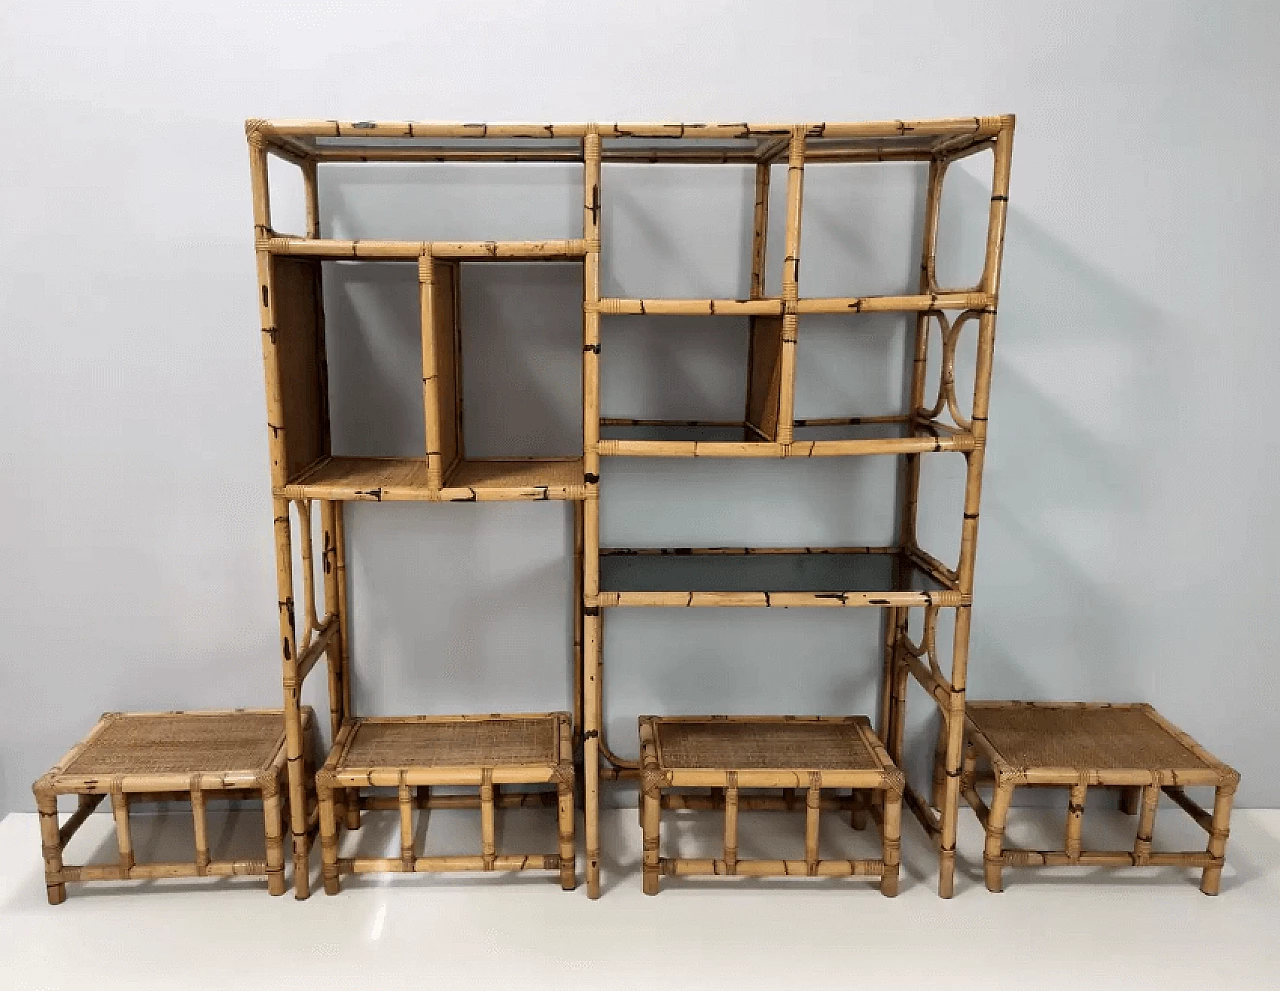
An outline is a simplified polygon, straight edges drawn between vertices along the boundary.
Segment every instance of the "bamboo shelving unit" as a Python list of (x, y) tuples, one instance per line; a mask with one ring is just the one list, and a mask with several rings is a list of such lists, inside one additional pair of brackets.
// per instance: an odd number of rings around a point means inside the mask
[[(639, 606), (874, 607), (885, 610), (884, 669), (878, 728), (890, 764), (901, 765), (907, 677), (915, 677), (938, 704), (944, 720), (937, 805), (904, 784), (901, 796), (939, 846), (939, 893), (953, 893), (972, 591), (1001, 259), (1012, 147), (1012, 116), (865, 123), (707, 124), (472, 124), (309, 120), (248, 122), (276, 529), (279, 607), (297, 892), (307, 895), (306, 861), (317, 810), (308, 805), (301, 765), (300, 685), (322, 655), (328, 659), (332, 734), (353, 733), (342, 518), (345, 501), (569, 500), (574, 504), (576, 670), (573, 741), (582, 751), (588, 893), (599, 895), (601, 780), (640, 776), (640, 762), (618, 758), (604, 738), (602, 711), (603, 610)], [(855, 548), (600, 548), (599, 487), (602, 457), (834, 457), (887, 454), (900, 459), (899, 524), (893, 545)], [(468, 460), (460, 404), (458, 284), (468, 263), (566, 261), (582, 266), (583, 444), (562, 459)], [(326, 239), (320, 231), (317, 168), (331, 162), (556, 162), (582, 165), (582, 237), (568, 240), (466, 242)], [(742, 299), (617, 298), (601, 296), (602, 163), (749, 165), (755, 176), (750, 292)], [(330, 447), (321, 264), (326, 259), (419, 265), (426, 448), (418, 458), (344, 457)], [(826, 163), (928, 162), (921, 267), (915, 293), (876, 296), (805, 297), (800, 294), (801, 220), (805, 171)], [(653, 421), (600, 415), (601, 318), (659, 314), (745, 317), (750, 339), (741, 422)], [(796, 419), (796, 346), (802, 315), (887, 313), (914, 316), (909, 403), (897, 415), (816, 420)], [(992, 155), (993, 175), (982, 275), (973, 286), (939, 286), (935, 262), (942, 183), (948, 166), (975, 153)], [(952, 565), (918, 545), (916, 522), (922, 456), (960, 454), (966, 463), (962, 534)], [(272, 228), (266, 166), (269, 154), (300, 167), (308, 216), (304, 234), (282, 234)], [(318, 617), (310, 568), (304, 568), (305, 618), (298, 624), (293, 601), (292, 505), (305, 562), (310, 562), (310, 513), (320, 503), (326, 614)], [(774, 166), (786, 170), (784, 257), (777, 296), (764, 291), (770, 184)], [(957, 341), (967, 331), (978, 339), (971, 403), (959, 402), (955, 365)], [(935, 630), (940, 609), (955, 610), (955, 635), (950, 661), (940, 657)], [(936, 328), (941, 368), (936, 393), (927, 396), (926, 365)], [(909, 636), (910, 616), (922, 616), (923, 634)], [(885, 787), (877, 808), (887, 818)]]

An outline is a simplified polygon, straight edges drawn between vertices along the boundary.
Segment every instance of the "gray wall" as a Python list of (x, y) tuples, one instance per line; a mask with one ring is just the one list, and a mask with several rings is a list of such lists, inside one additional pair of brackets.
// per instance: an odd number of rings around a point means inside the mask
[[(1280, 262), (1274, 231), (1280, 74), (1272, 49), (1280, 18), (1270, 5), (757, 4), (623, 5), (585, 17), (559, 4), (317, 5), (307, 17), (262, 5), (221, 4), (201, 15), (159, 3), (130, 12), (49, 4), (8, 13), (0, 58), (0, 97), (11, 129), (0, 184), (0, 425), (5, 472), (0, 596), (0, 808), (30, 809), (29, 783), (106, 709), (273, 704), (279, 699), (269, 498), (243, 118), (250, 116), (397, 117), (473, 120), (852, 119), (1013, 112), (1019, 114), (978, 572), (970, 686), (976, 696), (1147, 699), (1243, 772), (1242, 804), (1280, 804), (1269, 758), (1278, 736), (1274, 494), (1280, 475), (1267, 409), (1280, 348), (1267, 292)], [(384, 712), (560, 707), (568, 703), (569, 509), (565, 505), (354, 506), (350, 526), (358, 706)], [(631, 751), (637, 711), (866, 711), (876, 678), (874, 611), (635, 611), (609, 614), (606, 687), (609, 727), (618, 750)], [(603, 479), (603, 539), (610, 544), (872, 543), (888, 539), (892, 464), (879, 458), (797, 464), (608, 462)], [(572, 450), (580, 424), (573, 276), (563, 269), (512, 266), (468, 272), (467, 433), (472, 450)], [(605, 292), (736, 295), (744, 286), (750, 191), (742, 173), (609, 168)], [(410, 168), (336, 169), (323, 180), (325, 222), (334, 234), (501, 238), (573, 234), (578, 198), (573, 169), (461, 169), (425, 188)], [(412, 269), (328, 265), (336, 443), (348, 450), (420, 450)], [(913, 167), (812, 169), (806, 185), (804, 292), (886, 292), (909, 284), (921, 195)], [(605, 323), (605, 412), (621, 415), (738, 416), (745, 336), (734, 320), (612, 320)], [(883, 412), (901, 401), (902, 320), (807, 320), (801, 325), (799, 415)], [(957, 177), (946, 193), (947, 264), (971, 264), (963, 235), (985, 200), (978, 177)], [(931, 459), (931, 498), (942, 506), (960, 459)], [(954, 548), (955, 513), (928, 532), (935, 548)], [(290, 225), (286, 167), (277, 184), (281, 228)]]

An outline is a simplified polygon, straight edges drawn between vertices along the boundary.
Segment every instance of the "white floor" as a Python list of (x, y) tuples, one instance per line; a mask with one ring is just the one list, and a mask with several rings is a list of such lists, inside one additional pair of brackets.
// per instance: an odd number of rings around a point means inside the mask
[[(1221, 896), (1201, 896), (1195, 873), (1172, 869), (1010, 871), (1003, 895), (989, 895), (981, 885), (979, 831), (970, 812), (963, 813), (957, 898), (945, 902), (935, 895), (935, 860), (913, 820), (905, 821), (903, 891), (887, 900), (863, 880), (667, 879), (657, 898), (640, 895), (637, 813), (631, 809), (605, 813), (606, 889), (600, 901), (561, 891), (550, 875), (350, 878), (336, 898), (317, 892), (308, 902), (269, 897), (260, 881), (160, 882), (70, 886), (68, 900), (57, 908), (46, 904), (36, 815), (15, 813), (0, 821), (0, 986), (7, 988), (269, 988), (318, 987), (317, 980), (390, 981), (401, 987), (777, 988), (805, 981), (816, 987), (880, 984), (906, 988), (1255, 988), (1280, 986), (1280, 810), (1236, 812)], [(799, 817), (755, 813), (742, 819), (742, 856), (782, 855), (801, 842)], [(190, 821), (174, 811), (134, 827), (139, 860), (182, 856)], [(547, 813), (520, 809), (504, 814), (499, 842), (526, 851), (555, 848)], [(666, 814), (664, 841), (686, 854), (715, 841), (720, 819), (712, 813)], [(431, 851), (471, 852), (478, 836), (471, 812), (433, 812)], [(67, 862), (112, 858), (114, 846), (109, 815), (95, 814), (73, 842)], [(1055, 839), (1060, 827), (1043, 810), (1014, 810), (1010, 836), (1017, 844)], [(1132, 837), (1133, 820), (1105, 810), (1089, 810), (1085, 845)], [(215, 818), (212, 834), (231, 849), (257, 840), (257, 817), (246, 811)], [(868, 848), (871, 838), (832, 816), (823, 819), (824, 853)], [(1204, 834), (1162, 806), (1156, 846), (1201, 845)], [(395, 843), (395, 819), (376, 815), (347, 840), (365, 850)]]

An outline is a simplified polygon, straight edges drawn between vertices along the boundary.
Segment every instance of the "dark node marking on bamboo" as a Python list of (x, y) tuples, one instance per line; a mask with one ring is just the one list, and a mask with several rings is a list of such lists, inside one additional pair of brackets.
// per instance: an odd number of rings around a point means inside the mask
[(584, 473), (584, 483), (588, 485), (598, 484), (599, 480), (598, 474), (592, 473)]
[(691, 590), (688, 594), (688, 598), (686, 603), (686, 607), (692, 607), (693, 603), (693, 598), (694, 594)]
[(273, 327), (263, 328), (263, 332), (273, 346), (277, 344), (278, 334), (277, 328)]
[(969, 513), (965, 512), (962, 517), (966, 520), (974, 520), (978, 519), (979, 514), (977, 512)]
[(584, 742), (589, 740), (598, 738), (600, 735), (599, 731), (595, 729), (584, 731), (582, 738)]
[(848, 601), (848, 594), (844, 592), (829, 592), (827, 593), (815, 593), (815, 598), (824, 599), (836, 599), (840, 601), (842, 605), (847, 605)]
[(382, 499), (382, 489), (380, 487), (368, 490), (355, 490), (355, 496), (358, 498), (365, 498), (380, 502)]
[(588, 606), (583, 609), (584, 616), (594, 617), (600, 614), (600, 606)]
[(869, 600), (869, 604), (879, 606), (886, 606), (890, 605), (889, 600), (885, 599), (873, 599)]
[(994, 195), (990, 198), (992, 202), (1007, 202), (1009, 198), (1005, 195)]
[(268, 424), (269, 430), (271, 431), (273, 438), (278, 438), (283, 430), (283, 427), (272, 424)]
[(357, 129), (369, 129), (376, 128), (374, 122), (368, 121), (360, 121), (356, 122), (353, 122), (351, 126)]
[(267, 284), (261, 287), (261, 293), (262, 305), (265, 309), (269, 304), (269, 292)]
[(764, 597), (766, 607), (771, 607), (770, 593), (768, 591), (764, 591), (761, 593)]
[(283, 658), (287, 661), (292, 660), (292, 650), (290, 641), (287, 637), (282, 639), (282, 650)]
[(584, 353), (592, 353), (598, 355), (601, 353), (601, 348), (599, 343), (584, 345)]

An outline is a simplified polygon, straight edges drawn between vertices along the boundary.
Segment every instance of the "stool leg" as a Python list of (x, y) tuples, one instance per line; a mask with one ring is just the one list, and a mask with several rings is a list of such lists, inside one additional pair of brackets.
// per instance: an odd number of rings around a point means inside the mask
[(344, 806), (345, 828), (352, 831), (360, 829), (361, 824), (361, 815), (359, 790), (355, 788), (344, 789)]
[(655, 786), (650, 794), (648, 789), (641, 789), (643, 846), (642, 889), (645, 895), (656, 895), (659, 890), (660, 859), (659, 855), (661, 795), (660, 789)]
[(63, 849), (59, 832), (57, 797), (53, 790), (47, 790), (37, 784), (35, 791), (39, 815), (43, 857), (45, 866), (46, 886), (48, 902), (52, 905), (58, 905), (66, 900), (66, 885), (61, 880), (63, 865), (62, 853)]
[(1132, 816), (1138, 814), (1141, 800), (1141, 787), (1126, 787), (1119, 788), (1118, 799), (1118, 808), (1124, 814)]
[(1218, 895), (1226, 845), (1229, 834), (1229, 821), (1233, 803), (1235, 788), (1235, 782), (1230, 784), (1219, 786), (1215, 793), (1215, 799), (1207, 851), (1215, 859), (1216, 863), (1205, 868), (1202, 874), (1200, 889), (1205, 895)]
[(900, 853), (900, 832), (902, 792), (899, 790), (883, 792), (883, 811), (882, 848), (883, 870), (881, 878), (880, 891), (885, 897), (895, 897), (899, 889)]
[(851, 828), (857, 831), (865, 830), (867, 822), (868, 796), (862, 792), (855, 790), (851, 794), (852, 804), (850, 816), (850, 822)]
[[(321, 843), (323, 885), (326, 895), (336, 895), (340, 889), (340, 881), (338, 867), (338, 839), (334, 792), (335, 788), (331, 773), (323, 769), (316, 775), (316, 783), (319, 812), (319, 824)], [(347, 789), (348, 802), (355, 789)]]
[(111, 791), (111, 802), (116, 827), (121, 876), (127, 879), (135, 863), (129, 817), (129, 795), (119, 790), (118, 786)]
[(567, 782), (560, 782), (557, 787), (558, 796), (558, 826), (561, 886), (563, 890), (570, 891), (576, 888), (574, 783), (571, 779)]
[(265, 783), (262, 792), (264, 827), (266, 854), (266, 868), (268, 893), (273, 896), (282, 896), (286, 890), (284, 874), (284, 821), (279, 777), (274, 777)]
[(986, 886), (989, 891), (997, 893), (1003, 890), (1002, 872), (1003, 866), (1003, 840), (1007, 815), (1010, 807), (1014, 788), (1012, 783), (1001, 780), (998, 776), (988, 819), (984, 851), (984, 873)]

